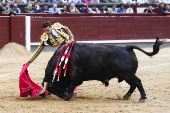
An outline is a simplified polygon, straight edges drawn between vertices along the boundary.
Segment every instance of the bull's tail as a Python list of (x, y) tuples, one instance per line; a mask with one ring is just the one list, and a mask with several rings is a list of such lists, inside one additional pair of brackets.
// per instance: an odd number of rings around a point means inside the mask
[(139, 47), (131, 45), (126, 46), (127, 49), (131, 50), (136, 49), (144, 53), (149, 56), (152, 56), (158, 53), (160, 48), (160, 45), (166, 44), (164, 43), (167, 41), (163, 40), (159, 40), (159, 39), (158, 35), (155, 43), (153, 46), (153, 52), (147, 52), (142, 49)]

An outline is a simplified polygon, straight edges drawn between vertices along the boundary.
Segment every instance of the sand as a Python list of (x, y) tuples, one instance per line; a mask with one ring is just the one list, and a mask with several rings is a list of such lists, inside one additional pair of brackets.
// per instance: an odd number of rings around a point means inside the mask
[(0, 51), (0, 57), (9, 57), (7, 58), (12, 57), (17, 58), (18, 57), (22, 57), (26, 56), (31, 55), (31, 52), (29, 51), (23, 46), (16, 43), (9, 43), (5, 45)]
[[(19, 74), (24, 63), (27, 62), (30, 57), (30, 53), (28, 52), (29, 55), (25, 55), (26, 51), (23, 47), (16, 50), (16, 48), (9, 48), (6, 45), (0, 52), (0, 109), (0, 113), (58, 113), (170, 113), (170, 52), (170, 48), (162, 48), (159, 53), (159, 54), (151, 58), (140, 52), (135, 50), (139, 63), (139, 67), (136, 74), (141, 80), (142, 82), (148, 98), (143, 104), (138, 101), (140, 97), (139, 91), (136, 89), (129, 100), (122, 100), (122, 96), (129, 90), (129, 85), (123, 81), (121, 84), (117, 82), (117, 79), (112, 79), (109, 86), (107, 88), (98, 81), (89, 81), (85, 82), (80, 86), (78, 88), (78, 92), (77, 96), (72, 98), (71, 101), (65, 101), (59, 98), (54, 95), (48, 96), (45, 98), (38, 97), (34, 99), (29, 96), (24, 98), (19, 97)], [(28, 69), (31, 78), (35, 83), (41, 84), (44, 74), (46, 66), (49, 60), (53, 54), (53, 52), (42, 52), (36, 60), (30, 65)], [(147, 51), (152, 51), (152, 48), (143, 48)], [(4, 57), (6, 53), (8, 57)]]

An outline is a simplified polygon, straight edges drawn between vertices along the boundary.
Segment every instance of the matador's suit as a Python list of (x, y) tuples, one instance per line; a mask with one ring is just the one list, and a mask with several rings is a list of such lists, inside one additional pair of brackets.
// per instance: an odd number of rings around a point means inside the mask
[(34, 61), (41, 52), (45, 46), (45, 44), (49, 44), (50, 45), (54, 48), (59, 47), (61, 45), (62, 45), (72, 42), (69, 40), (69, 36), (70, 38), (74, 38), (72, 33), (71, 32), (68, 28), (69, 27), (64, 26), (57, 22), (58, 23), (54, 23), (52, 26), (52, 33), (51, 31), (50, 35), (48, 35), (44, 32), (41, 36), (41, 41), (39, 46), (36, 50), (32, 57), (29, 61), (31, 64)]

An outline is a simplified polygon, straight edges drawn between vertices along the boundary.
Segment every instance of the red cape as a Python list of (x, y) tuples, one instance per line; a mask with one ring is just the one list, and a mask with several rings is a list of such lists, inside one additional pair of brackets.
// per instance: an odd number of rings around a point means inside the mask
[[(42, 88), (42, 87), (37, 84), (33, 82), (29, 76), (27, 68), (28, 68), (29, 64), (28, 62), (25, 66), (24, 64), (20, 74), (19, 83), (20, 93), (20, 97), (27, 97), (29, 95), (33, 98), (37, 97), (38, 96), (37, 94), (41, 92)], [(49, 92), (48, 91), (44, 91), (46, 92), (41, 96), (45, 97)]]

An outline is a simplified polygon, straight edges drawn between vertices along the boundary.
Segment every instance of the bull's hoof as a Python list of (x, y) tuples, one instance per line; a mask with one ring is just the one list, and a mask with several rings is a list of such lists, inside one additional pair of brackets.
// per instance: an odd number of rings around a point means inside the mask
[(144, 99), (139, 99), (139, 102), (144, 102), (146, 100)]
[(105, 87), (106, 87), (110, 84), (108, 82), (105, 82)]
[(65, 101), (69, 101), (71, 98), (70, 99), (67, 95), (64, 99)]
[(128, 93), (123, 96), (123, 100), (127, 100), (131, 97), (130, 96)]
[(144, 100), (148, 98), (146, 97), (142, 98), (141, 99), (140, 97), (139, 102), (143, 102), (146, 101)]

